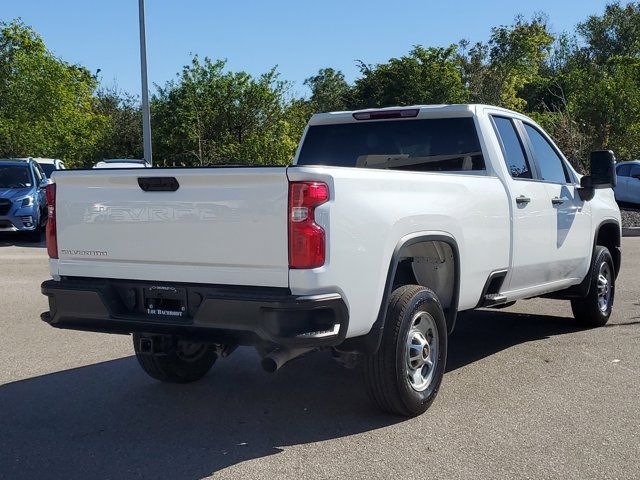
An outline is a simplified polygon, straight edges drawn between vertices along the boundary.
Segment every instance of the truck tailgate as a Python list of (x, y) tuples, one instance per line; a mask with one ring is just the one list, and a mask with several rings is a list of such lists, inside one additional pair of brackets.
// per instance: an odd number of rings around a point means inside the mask
[[(229, 168), (66, 171), (56, 174), (57, 206), (56, 210), (59, 260), (52, 262), (53, 275), (200, 283), (286, 287), (288, 282), (287, 201), (288, 184), (285, 167), (243, 168)], [(143, 191), (138, 181), (139, 177), (174, 177), (180, 186), (176, 191)]]

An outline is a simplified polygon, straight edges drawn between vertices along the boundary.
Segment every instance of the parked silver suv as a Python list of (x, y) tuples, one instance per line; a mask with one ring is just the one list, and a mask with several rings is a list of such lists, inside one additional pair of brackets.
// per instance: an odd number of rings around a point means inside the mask
[(640, 161), (621, 162), (616, 166), (616, 170), (618, 179), (615, 189), (615, 195), (616, 201), (620, 204), (630, 204), (636, 206), (640, 206)]

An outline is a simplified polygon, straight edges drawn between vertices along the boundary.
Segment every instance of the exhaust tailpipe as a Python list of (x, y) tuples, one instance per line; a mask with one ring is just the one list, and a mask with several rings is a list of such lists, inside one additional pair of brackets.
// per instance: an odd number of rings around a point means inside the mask
[(261, 362), (262, 368), (271, 374), (281, 368), (284, 364), (315, 349), (311, 347), (300, 347), (302, 348), (284, 349), (278, 349), (266, 355)]

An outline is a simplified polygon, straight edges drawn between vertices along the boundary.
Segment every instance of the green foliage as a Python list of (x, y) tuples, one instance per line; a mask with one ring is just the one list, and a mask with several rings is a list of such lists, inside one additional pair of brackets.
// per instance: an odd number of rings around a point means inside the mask
[(632, 2), (625, 6), (615, 3), (607, 5), (602, 16), (593, 15), (577, 27), (583, 46), (574, 50), (575, 63), (565, 74), (567, 84), (569, 109), (584, 126), (591, 149), (612, 149), (620, 159), (640, 159), (640, 3)]
[(525, 87), (539, 79), (539, 72), (544, 60), (548, 58), (554, 38), (547, 30), (546, 21), (542, 16), (536, 16), (530, 21), (526, 21), (521, 17), (517, 17), (514, 25), (494, 27), (488, 44), (476, 43), (467, 53), (468, 42), (461, 42), (460, 60), (466, 84), (474, 101), (496, 105), (523, 112), (528, 103), (521, 95)]
[(580, 121), (587, 126), (587, 134), (591, 141), (590, 145), (592, 149), (613, 149), (620, 158), (627, 159), (640, 157), (640, 58), (617, 57), (610, 60), (604, 65), (590, 65), (584, 69), (572, 71), (570, 75), (574, 88), (569, 97), (569, 107)]
[[(173, 80), (158, 88), (152, 99), (152, 122), (155, 163), (159, 165), (256, 164), (289, 164), (309, 117), (316, 112), (400, 105), (477, 102), (498, 105), (526, 113), (548, 130), (578, 170), (592, 149), (612, 148), (620, 159), (640, 158), (640, 2), (607, 4), (601, 15), (592, 15), (578, 25), (576, 33), (550, 33), (546, 16), (517, 17), (513, 23), (492, 28), (489, 41), (472, 44), (465, 40), (445, 48), (414, 46), (407, 54), (373, 66), (359, 61), (360, 76), (350, 84), (340, 71), (325, 67), (303, 82), (310, 91), (310, 98), (291, 98), (289, 82), (281, 80), (275, 68), (259, 76), (227, 70), (225, 61), (196, 57)], [(98, 89), (98, 80), (81, 66), (68, 64), (47, 50), (41, 36), (19, 21), (0, 23), (0, 156), (46, 156), (63, 158), (72, 166), (87, 166), (103, 158), (142, 157), (141, 117), (138, 99), (116, 89)]]
[(342, 72), (330, 68), (326, 68), (318, 71), (317, 75), (310, 77), (305, 80), (304, 85), (310, 88), (311, 92), (311, 102), (316, 112), (325, 112), (345, 110), (348, 108), (348, 101), (351, 89), (346, 81)]
[(427, 48), (416, 46), (405, 56), (390, 59), (386, 64), (368, 65), (360, 62), (361, 78), (357, 79), (353, 88), (351, 104), (354, 108), (383, 107), (401, 105), (456, 103), (467, 102), (468, 94), (463, 84), (461, 72), (456, 57), (456, 45), (445, 48)]
[(108, 119), (96, 111), (96, 99), (93, 94), (98, 82), (85, 68), (62, 61), (45, 49), (42, 39), (31, 29), (20, 22), (0, 23), (0, 148), (0, 156), (37, 156), (66, 158), (70, 165), (80, 165), (91, 153)]
[(280, 80), (274, 68), (256, 79), (244, 72), (236, 73), (225, 71), (225, 61), (200, 60), (196, 55), (189, 66), (185, 66), (178, 79), (159, 89), (152, 103), (152, 121), (155, 133), (155, 156), (168, 165), (182, 165), (194, 163), (200, 165), (229, 163), (244, 164), (285, 164), (291, 162), (297, 143), (297, 123), (287, 116), (288, 108), (285, 96), (289, 84)]
[(617, 2), (606, 5), (604, 15), (592, 15), (585, 22), (578, 24), (578, 32), (587, 44), (581, 52), (596, 64), (605, 64), (613, 57), (637, 57), (640, 53), (640, 3), (632, 2), (624, 6)]
[(109, 120), (101, 132), (101, 137), (94, 150), (94, 159), (133, 158), (143, 158), (142, 119), (140, 106), (136, 97), (120, 91), (116, 88), (104, 88), (97, 91), (97, 111)]

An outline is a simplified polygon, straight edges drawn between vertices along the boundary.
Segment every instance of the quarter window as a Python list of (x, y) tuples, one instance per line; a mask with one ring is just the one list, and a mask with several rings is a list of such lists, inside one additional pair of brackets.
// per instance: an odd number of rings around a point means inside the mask
[(506, 163), (510, 173), (513, 178), (532, 178), (532, 173), (522, 145), (519, 138), (512, 120), (504, 117), (493, 117), (494, 124), (501, 144)]
[(547, 140), (538, 130), (530, 125), (525, 124), (525, 129), (529, 137), (534, 158), (540, 170), (540, 178), (544, 181), (556, 183), (568, 183), (569, 179), (563, 161), (551, 144)]

